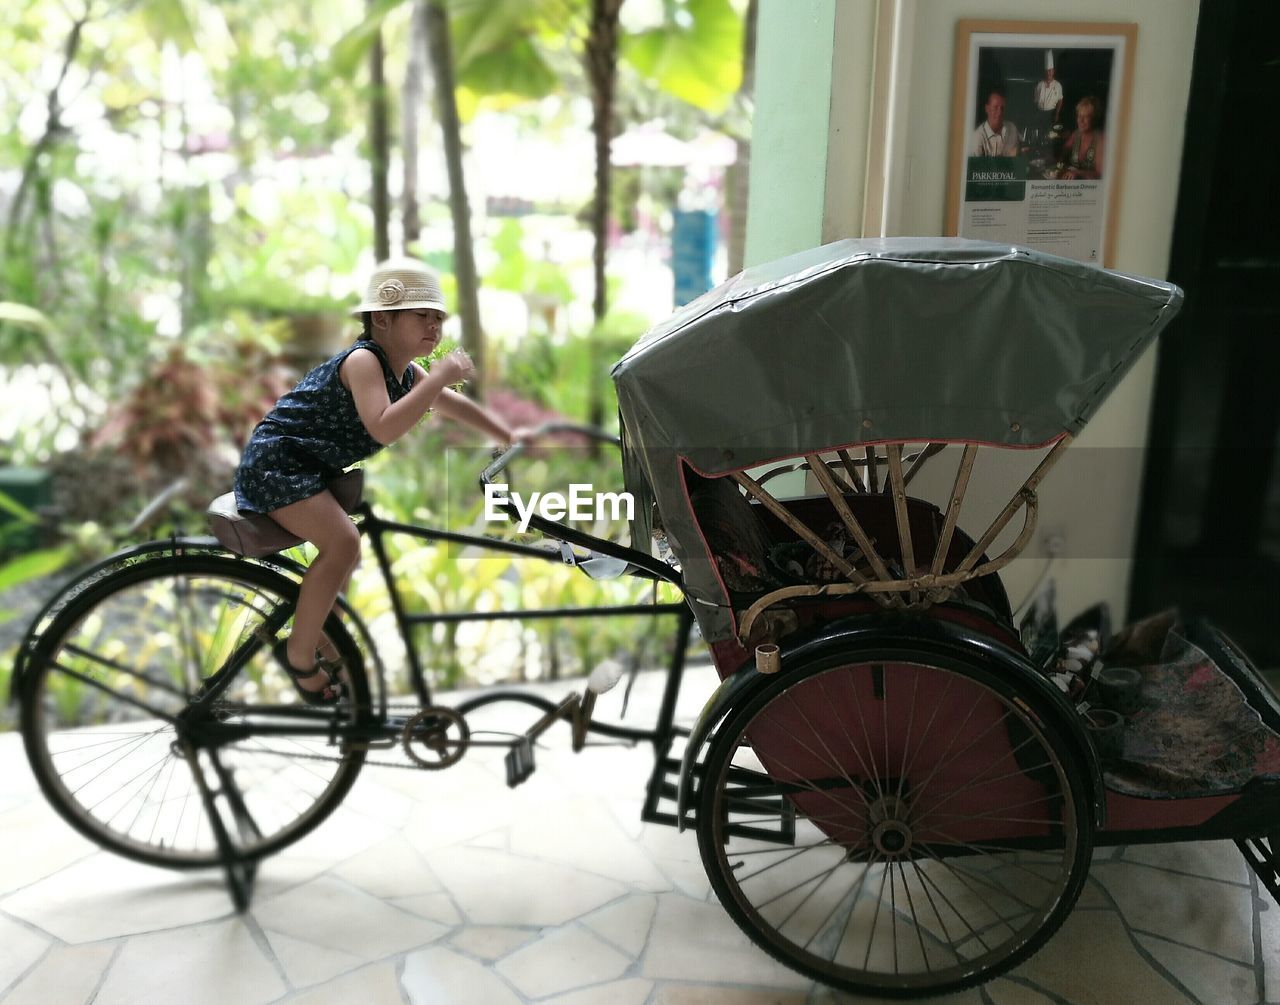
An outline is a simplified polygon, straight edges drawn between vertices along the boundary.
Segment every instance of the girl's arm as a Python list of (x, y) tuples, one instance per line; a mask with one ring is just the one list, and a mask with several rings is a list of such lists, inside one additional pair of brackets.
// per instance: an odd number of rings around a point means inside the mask
[(474, 371), (474, 365), (466, 354), (460, 350), (450, 353), (434, 365), (430, 373), (417, 375), (412, 388), (394, 404), (389, 401), (381, 363), (372, 351), (360, 349), (349, 354), (341, 367), (340, 376), (351, 392), (361, 421), (373, 439), (384, 445), (392, 443), (411, 429), (437, 400), (448, 385), (469, 378)]
[(461, 422), (501, 443), (512, 443), (526, 432), (522, 429), (513, 430), (497, 415), (463, 395), (449, 388), (445, 388), (436, 401), (435, 408), (439, 414), (452, 420)]

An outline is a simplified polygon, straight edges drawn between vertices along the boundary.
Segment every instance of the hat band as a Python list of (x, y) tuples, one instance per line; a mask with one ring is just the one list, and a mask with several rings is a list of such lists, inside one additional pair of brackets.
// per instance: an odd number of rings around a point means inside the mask
[(375, 299), (384, 306), (391, 306), (407, 301), (436, 301), (441, 299), (438, 288), (431, 286), (407, 287), (400, 279), (390, 278), (380, 284), (375, 291)]

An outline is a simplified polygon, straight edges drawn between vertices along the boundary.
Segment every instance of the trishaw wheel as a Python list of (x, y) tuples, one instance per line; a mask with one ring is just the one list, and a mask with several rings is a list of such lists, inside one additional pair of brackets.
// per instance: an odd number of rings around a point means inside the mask
[(697, 816), (700, 851), (713, 887), (733, 919), (758, 945), (789, 966), (827, 984), (856, 993), (896, 997), (926, 996), (973, 986), (1029, 957), (1055, 932), (1077, 899), (1090, 865), (1093, 825), (1080, 755), (1029, 697), (969, 657), (904, 648), (837, 657), (780, 675), (722, 722), (707, 755)]
[[(223, 860), (201, 790), (208, 790), (236, 855), (243, 860), (259, 859), (301, 838), (335, 810), (360, 771), (365, 750), (329, 744), (330, 731), (368, 717), (368, 689), (358, 648), (336, 618), (330, 617), (325, 630), (345, 666), (349, 692), (334, 708), (302, 705), (260, 628), (296, 603), (297, 583), (273, 570), (244, 561), (209, 555), (188, 555), (143, 561), (94, 582), (70, 602), (41, 634), (32, 651), (22, 689), (22, 730), (29, 761), (47, 799), (71, 825), (101, 846), (141, 862), (178, 868), (218, 865)], [(192, 701), (236, 653), (251, 653), (208, 710), (205, 731), (185, 727)]]

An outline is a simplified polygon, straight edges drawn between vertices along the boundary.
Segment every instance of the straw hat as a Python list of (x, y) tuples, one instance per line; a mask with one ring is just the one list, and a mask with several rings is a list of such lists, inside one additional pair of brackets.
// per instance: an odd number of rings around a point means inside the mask
[(363, 302), (352, 310), (353, 316), (367, 312), (415, 309), (434, 309), (448, 314), (437, 273), (416, 259), (398, 258), (379, 263), (369, 279)]

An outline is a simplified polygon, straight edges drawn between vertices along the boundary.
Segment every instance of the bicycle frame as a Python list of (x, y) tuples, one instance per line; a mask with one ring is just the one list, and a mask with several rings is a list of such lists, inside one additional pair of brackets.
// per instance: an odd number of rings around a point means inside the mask
[[(542, 609), (522, 609), (495, 612), (470, 611), (411, 614), (407, 612), (403, 592), (397, 584), (384, 538), (390, 534), (401, 534), (429, 542), (478, 548), (485, 551), (522, 556), (556, 563), (575, 564), (577, 559), (564, 551), (481, 536), (386, 520), (378, 516), (366, 502), (356, 509), (361, 533), (368, 538), (389, 596), (399, 632), (405, 641), (410, 675), (415, 696), (424, 707), (432, 703), (431, 693), (415, 638), (414, 628), (425, 625), (479, 621), (526, 620), (624, 615), (655, 617), (668, 614), (681, 614), (689, 610), (683, 602)], [(599, 546), (611, 544), (559, 526), (558, 532), (570, 531), (576, 543)], [(658, 580), (657, 570), (649, 567), (633, 574), (641, 578)], [(674, 571), (667, 568), (661, 578), (678, 586), (679, 581)]]

